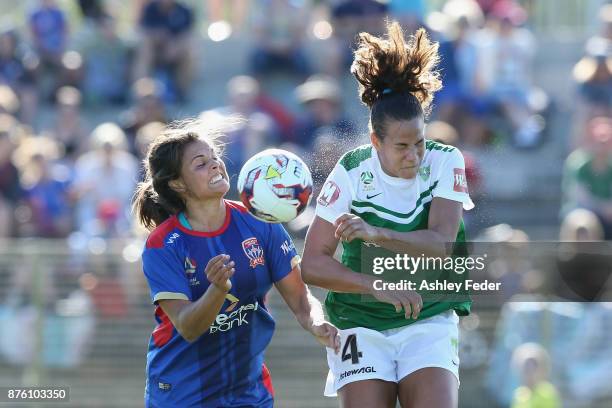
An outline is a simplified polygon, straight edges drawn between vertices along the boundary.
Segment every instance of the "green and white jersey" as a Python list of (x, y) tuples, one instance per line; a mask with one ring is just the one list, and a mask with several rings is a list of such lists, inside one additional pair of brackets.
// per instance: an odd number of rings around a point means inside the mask
[[(463, 203), (463, 209), (468, 210), (474, 207), (468, 193), (463, 156), (457, 148), (426, 140), (426, 150), (416, 178), (409, 180), (390, 176), (383, 171), (376, 151), (372, 145), (364, 145), (346, 153), (339, 161), (327, 179), (318, 197), (316, 215), (332, 224), (342, 213), (354, 213), (371, 225), (401, 232), (427, 229), (430, 205), (435, 196)], [(404, 326), (415, 321), (405, 318), (403, 312), (397, 313), (392, 305), (370, 300), (363, 301), (363, 295), (329, 291), (325, 304), (330, 320), (341, 329), (360, 327), (382, 330)], [(467, 315), (470, 310), (470, 302), (425, 302), (419, 320), (453, 309), (460, 315)], [(343, 242), (342, 263), (355, 272), (361, 272), (361, 252), (362, 240), (354, 240), (349, 243)], [(465, 242), (464, 226), (462, 221), (455, 242)]]

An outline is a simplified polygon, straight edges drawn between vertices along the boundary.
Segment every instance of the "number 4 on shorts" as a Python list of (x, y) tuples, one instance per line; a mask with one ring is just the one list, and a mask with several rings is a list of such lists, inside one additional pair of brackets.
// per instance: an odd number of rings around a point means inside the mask
[[(343, 362), (351, 358), (353, 364), (359, 364), (359, 358), (362, 357), (362, 353), (358, 351), (357, 345), (356, 334), (352, 334), (347, 337), (344, 347), (342, 351), (342, 360)], [(350, 346), (350, 353), (349, 351)]]

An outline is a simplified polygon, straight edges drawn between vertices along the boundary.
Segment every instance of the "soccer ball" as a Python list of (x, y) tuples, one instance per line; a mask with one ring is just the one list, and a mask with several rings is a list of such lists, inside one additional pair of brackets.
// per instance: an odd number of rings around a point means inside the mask
[(263, 221), (277, 223), (290, 221), (297, 217), (308, 205), (312, 197), (312, 176), (307, 166), (296, 154), (280, 149), (268, 149), (253, 156), (243, 165), (238, 178), (238, 190), (241, 200), (253, 216)]

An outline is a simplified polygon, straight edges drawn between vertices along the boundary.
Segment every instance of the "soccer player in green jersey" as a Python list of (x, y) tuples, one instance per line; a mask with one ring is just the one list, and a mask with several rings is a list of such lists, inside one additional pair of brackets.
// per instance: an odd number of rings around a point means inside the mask
[[(398, 400), (403, 407), (456, 407), (458, 403), (458, 315), (469, 314), (470, 302), (423, 301), (418, 292), (407, 290), (375, 290), (375, 277), (361, 270), (361, 250), (364, 242), (402, 253), (417, 248), (443, 255), (447, 243), (463, 242), (465, 238), (461, 211), (473, 208), (467, 189), (463, 156), (456, 148), (424, 139), (425, 120), (434, 94), (442, 86), (435, 68), (438, 61), (437, 43), (432, 43), (422, 29), (406, 40), (398, 23), (394, 22), (387, 25), (388, 38), (380, 38), (362, 32), (351, 70), (358, 82), (361, 100), (370, 108), (370, 143), (348, 152), (339, 161), (329, 176), (318, 198), (316, 216), (307, 234), (302, 265), (303, 278), (307, 282), (330, 290), (326, 300), (326, 307), (330, 320), (341, 329), (342, 346), (340, 355), (328, 350), (329, 373), (324, 395), (339, 395), (342, 407), (395, 407)], [(342, 262), (337, 262), (333, 256), (340, 240), (343, 247)], [(375, 301), (364, 300), (364, 294), (373, 296)]]

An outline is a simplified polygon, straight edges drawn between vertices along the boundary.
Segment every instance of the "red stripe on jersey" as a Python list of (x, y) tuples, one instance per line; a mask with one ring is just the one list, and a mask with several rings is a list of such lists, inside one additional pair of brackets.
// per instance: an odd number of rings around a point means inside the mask
[(218, 236), (224, 233), (227, 229), (230, 223), (231, 219), (231, 207), (228, 205), (226, 205), (226, 213), (224, 222), (222, 226), (218, 230), (207, 232), (201, 231), (191, 230), (185, 227), (177, 220), (176, 225), (179, 229), (189, 235), (201, 237), (213, 237)]
[(154, 343), (157, 347), (161, 347), (165, 345), (172, 337), (174, 327), (172, 323), (161, 307), (157, 306), (155, 313), (156, 317), (159, 318), (160, 322), (153, 332), (152, 335)]
[(262, 364), (262, 377), (263, 383), (265, 387), (268, 391), (273, 398), (274, 396), (274, 389), (272, 384), (270, 372), (269, 371), (265, 364)]
[(176, 226), (176, 217), (172, 216), (157, 227), (152, 231), (148, 238), (146, 242), (146, 248), (162, 248), (164, 245), (164, 241), (171, 230), (172, 231)]
[(227, 205), (232, 208), (237, 210), (242, 213), (247, 213), (248, 211), (247, 209), (242, 202), (235, 201), (225, 200), (226, 204)]

